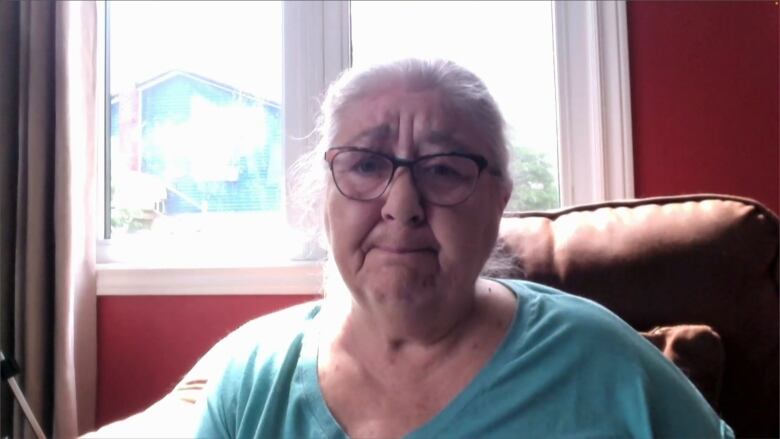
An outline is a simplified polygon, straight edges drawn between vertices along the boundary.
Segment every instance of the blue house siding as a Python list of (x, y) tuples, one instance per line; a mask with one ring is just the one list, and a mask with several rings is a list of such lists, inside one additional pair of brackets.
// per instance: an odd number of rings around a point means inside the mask
[[(249, 212), (276, 211), (281, 209), (281, 194), (283, 179), (281, 156), (282, 141), (281, 128), (281, 110), (277, 105), (257, 99), (240, 91), (180, 72), (141, 88), (140, 122), (141, 138), (141, 172), (159, 177), (166, 183), (167, 197), (164, 203), (165, 213), (169, 215), (206, 211), (213, 212)], [(237, 140), (234, 132), (220, 136), (220, 130), (234, 129), (223, 126), (221, 121), (237, 112), (257, 117), (257, 130), (241, 128), (242, 136)], [(216, 148), (214, 168), (230, 171), (224, 176), (199, 176), (197, 170), (204, 167), (204, 148)], [(119, 129), (115, 119), (117, 113), (112, 105), (112, 129)], [(185, 139), (192, 136), (200, 144), (190, 147)], [(197, 114), (196, 102), (207, 108), (205, 113)], [(206, 141), (197, 136), (202, 132), (209, 133)], [(215, 120), (208, 118), (210, 114), (216, 115)], [(249, 125), (254, 126), (254, 120), (250, 120)], [(210, 141), (214, 144), (203, 144)]]

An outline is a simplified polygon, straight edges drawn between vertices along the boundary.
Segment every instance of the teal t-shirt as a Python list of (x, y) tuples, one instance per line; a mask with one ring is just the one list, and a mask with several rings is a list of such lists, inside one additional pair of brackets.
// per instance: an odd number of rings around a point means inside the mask
[[(431, 420), (405, 437), (410, 438), (635, 438), (673, 437), (710, 438), (733, 437), (733, 432), (718, 416), (686, 377), (653, 346), (614, 314), (594, 302), (533, 283), (514, 280), (500, 280), (518, 295), (519, 305), (507, 335), (494, 354), (462, 392)], [(308, 303), (257, 319), (238, 330), (232, 337), (231, 356), (220, 378), (211, 384), (202, 412), (198, 438), (347, 438), (327, 407), (319, 386), (317, 372), (317, 331), (319, 303)]]

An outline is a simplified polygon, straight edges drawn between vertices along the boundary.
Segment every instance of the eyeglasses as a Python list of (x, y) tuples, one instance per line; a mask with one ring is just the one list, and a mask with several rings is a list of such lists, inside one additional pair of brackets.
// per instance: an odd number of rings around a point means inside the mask
[(385, 192), (391, 181), (397, 168), (409, 167), (415, 186), (424, 200), (430, 203), (441, 206), (452, 206), (463, 202), (473, 193), (480, 174), (489, 164), (483, 156), (453, 152), (423, 156), (413, 160), (406, 160), (378, 152), (355, 147), (344, 146), (330, 149), (325, 154), (325, 159), (329, 165), (335, 185), (341, 194), (350, 199), (362, 201), (369, 201), (379, 197)]

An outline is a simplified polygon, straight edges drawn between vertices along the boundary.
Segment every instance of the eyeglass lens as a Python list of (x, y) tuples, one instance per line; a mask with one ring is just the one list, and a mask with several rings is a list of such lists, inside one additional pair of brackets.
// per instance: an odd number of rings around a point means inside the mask
[[(444, 155), (421, 159), (412, 166), (414, 181), (422, 196), (431, 203), (442, 205), (451, 205), (460, 203), (472, 194), (479, 172), (479, 167), (475, 161), (469, 158), (455, 155)], [(368, 151), (341, 151), (334, 156), (331, 165), (334, 180), (341, 193), (348, 198), (365, 201), (377, 198), (383, 194), (392, 179), (394, 166), (392, 161), (385, 156)]]

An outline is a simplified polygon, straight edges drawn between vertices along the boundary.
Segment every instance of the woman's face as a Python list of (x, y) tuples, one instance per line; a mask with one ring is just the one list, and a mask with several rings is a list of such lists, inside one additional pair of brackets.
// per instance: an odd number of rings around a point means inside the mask
[[(444, 306), (458, 306), (472, 299), (474, 284), (495, 242), (500, 218), (510, 194), (501, 179), (484, 170), (479, 177), (473, 194), (461, 204), (448, 207), (433, 205), (422, 199), (413, 181), (408, 167), (397, 168), (389, 187), (379, 198), (369, 201), (354, 201), (343, 196), (330, 179), (326, 197), (325, 220), (332, 255), (343, 279), (357, 302), (361, 305), (405, 312), (411, 307), (421, 310)], [(488, 168), (495, 167), (495, 156), (471, 126), (474, 122), (465, 120), (447, 109), (446, 101), (434, 90), (411, 92), (398, 88), (356, 100), (342, 109), (333, 146), (352, 146), (371, 149), (406, 159), (437, 153), (460, 152), (483, 155), (488, 161)]]

